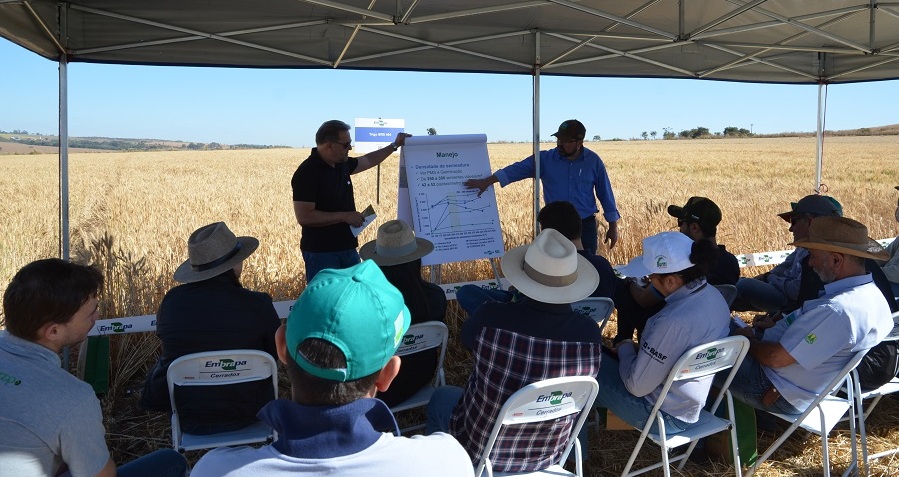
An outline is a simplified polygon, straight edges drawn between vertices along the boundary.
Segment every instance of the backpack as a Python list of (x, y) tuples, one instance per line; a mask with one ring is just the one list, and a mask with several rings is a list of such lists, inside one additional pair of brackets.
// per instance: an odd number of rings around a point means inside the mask
[(899, 353), (897, 353), (897, 341), (890, 340), (881, 342), (869, 350), (860, 363), (857, 368), (859, 379), (859, 383), (862, 391), (867, 391), (876, 389), (890, 381), (899, 371)]

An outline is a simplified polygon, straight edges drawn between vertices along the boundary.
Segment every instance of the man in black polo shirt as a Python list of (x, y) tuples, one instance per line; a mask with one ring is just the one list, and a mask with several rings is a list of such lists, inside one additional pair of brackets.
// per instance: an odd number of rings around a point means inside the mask
[(316, 147), (312, 149), (310, 156), (300, 164), (292, 178), (293, 202), (296, 219), (302, 230), (300, 246), (305, 264), (307, 284), (321, 269), (332, 268), (337, 269), (349, 267), (361, 262), (357, 251), (358, 243), (349, 226), (360, 226), (363, 222), (363, 215), (356, 210), (351, 175), (364, 171), (379, 164), (402, 146), (409, 134), (399, 133), (392, 144), (357, 158), (348, 157), (348, 153), (352, 146), (348, 124), (338, 120), (330, 120), (322, 124), (316, 134)]

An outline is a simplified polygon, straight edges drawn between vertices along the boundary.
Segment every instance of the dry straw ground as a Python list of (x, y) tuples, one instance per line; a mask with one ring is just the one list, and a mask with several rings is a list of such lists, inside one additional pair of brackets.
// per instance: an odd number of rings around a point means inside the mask
[[(237, 233), (259, 237), (260, 249), (245, 263), (244, 285), (272, 294), (276, 300), (295, 299), (304, 284), (303, 265), (298, 251), (299, 229), (293, 218), (289, 180), (297, 164), (309, 153), (305, 150), (72, 154), (70, 167), (73, 256), (100, 264), (109, 278), (103, 299), (105, 317), (153, 313), (165, 291), (172, 286), (171, 273), (186, 258), (185, 241), (192, 229), (222, 219)], [(814, 138), (604, 142), (587, 145), (602, 155), (610, 174), (622, 216), (620, 243), (613, 251), (603, 250), (613, 263), (621, 263), (638, 254), (642, 237), (674, 227), (664, 210), (668, 204), (683, 204), (690, 195), (704, 195), (716, 201), (725, 212), (718, 239), (734, 253), (785, 249), (790, 238), (786, 224), (774, 215), (787, 209), (789, 202), (814, 191)], [(4, 205), (0, 212), (0, 285), (4, 287), (15, 270), (31, 260), (58, 255), (56, 155), (0, 156), (0, 187)], [(846, 215), (867, 224), (874, 238), (894, 237), (898, 226), (893, 220), (899, 136), (829, 138), (825, 146), (824, 180), (830, 193), (842, 201)], [(168, 443), (168, 425), (165, 416), (143, 414), (135, 408), (135, 394), (159, 343), (152, 335), (114, 338), (112, 390), (104, 400), (110, 444), (120, 462)], [(527, 243), (532, 227), (530, 180), (497, 192), (506, 248)], [(820, 475), (820, 441), (800, 432), (761, 472), (762, 476)], [(382, 221), (395, 216), (397, 161), (391, 158), (381, 169), (379, 204), (374, 170), (354, 177), (358, 207), (373, 203)], [(636, 439), (629, 432), (604, 432), (592, 439), (588, 465), (591, 475), (618, 475)], [(874, 448), (899, 447), (899, 410), (889, 398), (871, 419)], [(488, 146), (494, 169), (530, 154), (531, 145), (507, 144)], [(445, 266), (444, 280), (450, 282), (487, 277), (489, 268), (484, 262)], [(451, 382), (463, 382), (470, 360), (454, 342), (447, 362)], [(732, 470), (723, 464), (687, 465), (686, 475), (732, 475)], [(830, 440), (838, 469), (848, 458), (848, 429)], [(883, 460), (873, 470), (872, 475), (897, 475), (899, 460)], [(456, 330), (462, 318), (453, 305), (447, 322)], [(376, 227), (370, 227), (360, 239), (371, 240)], [(746, 276), (758, 270), (744, 270)]]

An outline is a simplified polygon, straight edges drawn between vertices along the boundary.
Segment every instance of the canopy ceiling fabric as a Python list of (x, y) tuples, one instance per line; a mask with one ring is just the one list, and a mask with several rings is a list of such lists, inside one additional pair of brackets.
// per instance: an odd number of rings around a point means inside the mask
[(57, 60), (64, 48), (69, 62), (271, 68), (328, 68), (531, 74), (538, 68), (543, 75), (682, 78), (801, 84), (858, 82), (899, 78), (899, 2), (816, 0), (641, 0), (407, 0), (403, 1), (373, 0), (82, 0), (77, 2), (0, 0), (0, 35), (46, 58)]

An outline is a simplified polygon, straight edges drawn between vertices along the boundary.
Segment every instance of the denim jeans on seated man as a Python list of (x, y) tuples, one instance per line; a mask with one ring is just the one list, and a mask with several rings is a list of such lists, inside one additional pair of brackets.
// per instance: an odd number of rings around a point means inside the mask
[(442, 432), (449, 433), (450, 429), (450, 421), (454, 408), (461, 398), (464, 392), (463, 388), (455, 386), (444, 386), (435, 390), (431, 397), (427, 409), (427, 413), (426, 434), (430, 435), (435, 432)]
[(469, 316), (473, 314), (475, 310), (487, 301), (492, 301), (505, 303), (517, 300), (519, 293), (513, 289), (511, 290), (503, 290), (496, 288), (486, 288), (476, 285), (464, 285), (457, 290), (456, 295), (456, 299), (461, 308), (467, 312)]
[[(779, 311), (789, 302), (789, 298), (782, 292), (767, 282), (753, 278), (740, 278), (736, 285), (739, 293), (738, 298), (732, 308), (741, 311), (750, 311), (754, 310), (772, 313)], [(737, 302), (745, 304), (741, 307)]]
[[(119, 477), (182, 477), (187, 475), (187, 462), (183, 455), (172, 449), (161, 449), (136, 459), (117, 468), (115, 473)], [(58, 477), (71, 477), (70, 472), (65, 472)]]
[[(595, 406), (609, 409), (617, 416), (640, 431), (645, 425), (655, 404), (642, 397), (635, 396), (628, 390), (621, 378), (619, 360), (611, 354), (603, 353), (599, 374), (597, 379), (600, 384), (600, 391), (596, 399)], [(659, 412), (664, 417), (666, 434), (671, 435), (679, 433), (691, 427), (702, 423), (703, 415), (700, 413), (700, 421), (693, 423), (688, 423), (661, 411)], [(658, 433), (658, 424), (656, 420), (651, 427), (650, 433)], [(586, 443), (586, 434), (582, 429), (581, 437), (582, 443)]]
[(356, 249), (349, 249), (347, 250), (332, 252), (311, 252), (301, 251), (305, 265), (306, 281), (307, 285), (317, 273), (324, 269), (345, 269), (357, 264), (361, 263), (361, 259)]
[[(735, 399), (743, 402), (756, 409), (781, 414), (801, 414), (803, 411), (796, 408), (781, 396), (771, 405), (762, 404), (763, 395), (772, 387), (772, 382), (765, 374), (762, 366), (752, 356), (747, 355), (741, 364), (740, 368), (735, 375), (728, 389)], [(715, 377), (714, 384), (719, 387), (723, 385), (727, 375), (726, 373), (718, 373)]]

